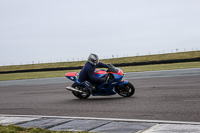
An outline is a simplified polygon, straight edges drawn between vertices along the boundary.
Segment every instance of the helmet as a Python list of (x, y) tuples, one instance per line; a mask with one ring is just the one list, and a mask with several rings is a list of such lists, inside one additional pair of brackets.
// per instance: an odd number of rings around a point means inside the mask
[(95, 54), (91, 53), (88, 58), (89, 63), (95, 66), (99, 63), (99, 57)]

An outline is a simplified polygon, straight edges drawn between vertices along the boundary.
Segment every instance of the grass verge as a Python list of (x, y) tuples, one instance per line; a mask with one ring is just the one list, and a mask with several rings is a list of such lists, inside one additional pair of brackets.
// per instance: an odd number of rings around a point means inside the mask
[[(107, 64), (110, 64), (111, 62), (114, 64), (127, 63), (138, 62), (142, 62), (157, 61), (164, 60), (181, 59), (188, 59), (200, 57), (200, 51), (194, 51), (190, 52), (186, 52), (174, 53), (168, 54), (150, 55), (142, 56), (126, 57), (120, 58), (104, 59), (100, 61)], [(78, 61), (74, 62), (68, 62), (50, 63), (38, 64), (22, 65), (4, 66), (0, 66), (0, 72), (5, 71), (25, 70), (35, 69), (50, 68), (68, 67), (84, 66), (84, 65), (86, 61)]]
[[(147, 71), (164, 70), (177, 69), (194, 68), (200, 68), (200, 62), (188, 62), (184, 63), (180, 63), (164, 64), (151, 65), (135, 66), (124, 67), (120, 67), (123, 71), (124, 72), (134, 72)], [(80, 72), (80, 70), (64, 70), (60, 71), (56, 71), (40, 72), (36, 72), (18, 73), (4, 74), (0, 74), (0, 81), (11, 80), (27, 79), (42, 78), (60, 77), (64, 77), (66, 72)]]
[(88, 132), (83, 132), (79, 131), (79, 132), (63, 131), (52, 131), (39, 128), (24, 128), (19, 126), (13, 125), (4, 126), (0, 125), (0, 133), (90, 133)]

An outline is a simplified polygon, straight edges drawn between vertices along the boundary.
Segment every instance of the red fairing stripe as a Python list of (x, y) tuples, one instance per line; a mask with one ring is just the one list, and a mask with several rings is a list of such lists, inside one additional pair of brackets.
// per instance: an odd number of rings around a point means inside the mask
[(119, 69), (117, 73), (111, 72), (108, 73), (117, 74), (123, 76), (123, 72), (120, 70)]
[(66, 73), (65, 76), (72, 77), (76, 77), (74, 76), (78, 73), (76, 72), (69, 72), (71, 73)]

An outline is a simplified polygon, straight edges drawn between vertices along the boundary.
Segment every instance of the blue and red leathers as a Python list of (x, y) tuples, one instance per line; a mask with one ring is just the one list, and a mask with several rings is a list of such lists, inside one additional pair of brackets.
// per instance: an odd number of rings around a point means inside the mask
[(95, 66), (88, 62), (86, 62), (86, 63), (82, 69), (79, 75), (78, 81), (81, 82), (88, 81), (93, 84), (99, 83), (101, 80), (101, 78), (100, 78), (96, 76), (95, 76), (94, 72), (96, 67), (102, 67), (107, 68), (109, 67), (105, 64), (100, 62)]

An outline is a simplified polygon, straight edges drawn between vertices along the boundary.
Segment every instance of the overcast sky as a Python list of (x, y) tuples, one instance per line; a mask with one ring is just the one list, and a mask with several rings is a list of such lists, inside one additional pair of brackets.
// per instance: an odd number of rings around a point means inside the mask
[(44, 62), (54, 62), (61, 61), (86, 59), (90, 53), (96, 53), (101, 58), (110, 58), (113, 54), (114, 57), (143, 55), (148, 54), (156, 54), (166, 52), (174, 52), (177, 48), (179, 51), (200, 49), (200, 0), (0, 0), (0, 65), (9, 65)]

